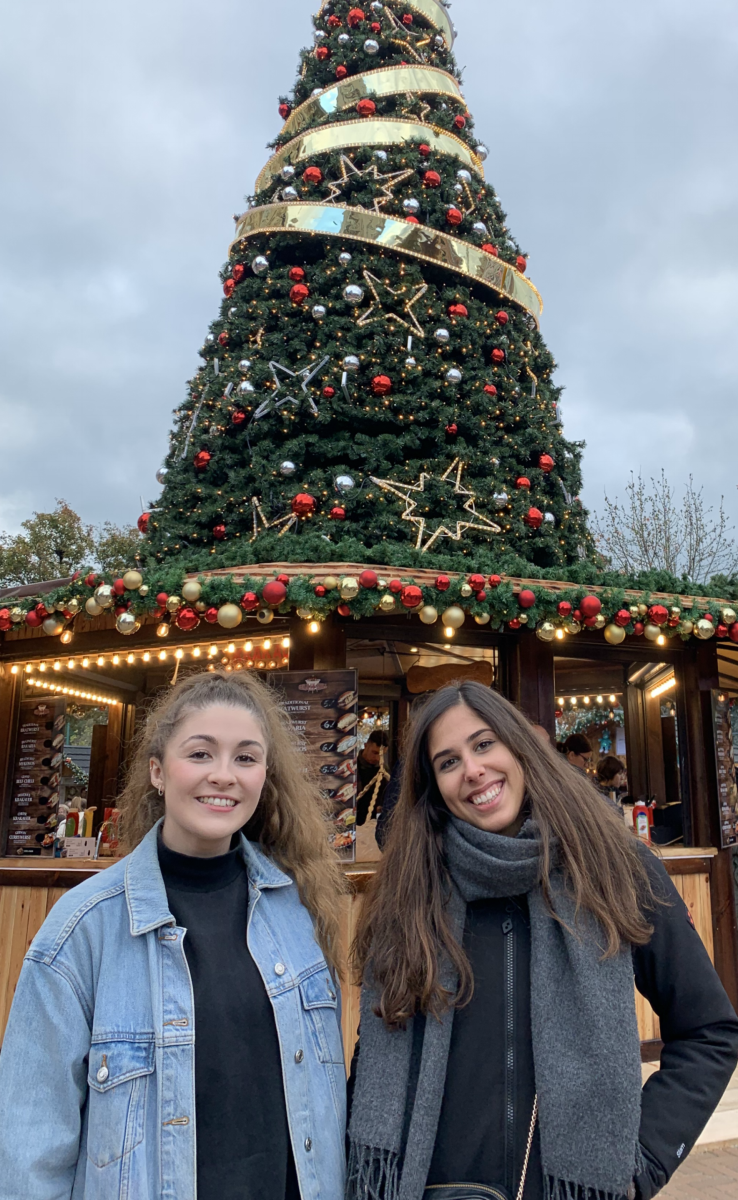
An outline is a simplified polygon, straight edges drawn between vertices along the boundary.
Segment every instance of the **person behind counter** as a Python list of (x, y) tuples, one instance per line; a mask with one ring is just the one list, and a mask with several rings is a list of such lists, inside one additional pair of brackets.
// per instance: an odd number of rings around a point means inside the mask
[[(360, 1037), (352, 1066), (348, 1200), (470, 1200), (486, 1191), (532, 1200), (632, 1197), (650, 1200), (684, 1160), (725, 1090), (738, 1058), (738, 1021), (686, 908), (660, 862), (627, 831), (618, 812), (603, 803), (595, 787), (540, 739), (520, 711), (491, 689), (469, 680), (437, 690), (413, 720), (404, 745), (404, 774), (391, 834), (359, 918), (352, 956), (362, 982)], [(643, 1087), (633, 981), (661, 1017), (662, 1067)]]
[(592, 760), (592, 748), (587, 738), (581, 734), (572, 734), (566, 739), (561, 748), (566, 760), (577, 770), (586, 775)]
[(252, 675), (215, 672), (195, 675), (166, 692), (147, 720), (120, 805), (122, 828), (132, 853), (61, 897), (29, 948), (21, 973), (0, 1058), (0, 1200), (115, 1197), (225, 1200), (342, 1200), (345, 1169), (345, 1079), (337, 986), (337, 910), (344, 879), (330, 845), (319, 793), (307, 780), (289, 720), (269, 688)]
[[(375, 779), (383, 756), (386, 769), (386, 750), (389, 744), (388, 736), (384, 731), (376, 730), (370, 734), (357, 759), (358, 788), (359, 796), (357, 804), (356, 825), (364, 825), (375, 789), (371, 785)], [(379, 786), (372, 816), (376, 818), (381, 810), (387, 781), (383, 780)]]
[(607, 755), (597, 761), (596, 770), (596, 783), (599, 789), (614, 803), (618, 803), (621, 795), (626, 787), (626, 768), (624, 763), (613, 755)]

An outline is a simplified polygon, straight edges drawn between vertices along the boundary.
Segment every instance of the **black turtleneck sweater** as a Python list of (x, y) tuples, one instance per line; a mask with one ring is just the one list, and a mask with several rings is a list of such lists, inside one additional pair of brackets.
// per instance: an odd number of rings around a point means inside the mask
[(159, 837), (159, 860), (170, 909), (179, 926), (186, 928), (184, 947), (193, 986), (195, 1014), (195, 1070), (198, 1200), (299, 1200), (300, 1195), (289, 1138), (278, 1038), (272, 1006), (258, 969), (247, 947), (248, 879), (239, 848), (213, 858), (186, 857), (167, 848)]

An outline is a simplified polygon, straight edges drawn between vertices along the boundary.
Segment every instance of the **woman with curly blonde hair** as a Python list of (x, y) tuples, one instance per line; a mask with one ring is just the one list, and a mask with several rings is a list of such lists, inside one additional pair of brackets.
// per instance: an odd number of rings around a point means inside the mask
[(119, 806), (127, 856), (62, 897), (31, 944), (19, 981), (0, 1061), (0, 1198), (16, 1194), (16, 1183), (39, 1200), (175, 1196), (187, 1200), (340, 1200), (344, 1177), (345, 1085), (337, 978), (338, 902), (344, 883), (330, 845), (319, 788), (307, 779), (304, 754), (275, 692), (253, 675), (217, 672), (194, 675), (161, 696), (147, 717)]

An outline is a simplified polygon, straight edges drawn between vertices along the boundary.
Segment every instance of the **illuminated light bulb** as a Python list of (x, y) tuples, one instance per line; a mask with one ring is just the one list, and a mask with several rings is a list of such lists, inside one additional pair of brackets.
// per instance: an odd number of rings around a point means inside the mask
[(201, 655), (201, 650), (199, 647), (195, 647), (192, 652), (193, 657), (198, 659)]
[(259, 660), (261, 661), (258, 661), (257, 665), (259, 669), (264, 669), (265, 665), (265, 661), (263, 660)]
[(116, 666), (120, 664), (120, 660), (119, 655), (115, 654), (112, 659), (112, 663)]
[(315, 634), (318, 632), (320, 627), (319, 622), (315, 621), (311, 621), (308, 627), (310, 633)]
[(271, 649), (271, 640), (268, 638), (264, 640), (263, 645), (263, 650), (267, 650)]
[(31, 663), (27, 663), (24, 668), (26, 672), (30, 673), (33, 669), (33, 665)]
[(282, 639), (282, 647), (286, 649), (290, 647), (290, 637), (286, 637)]
[(218, 651), (218, 649), (216, 645), (211, 645), (208, 652), (211, 657), (217, 655)]
[(60, 689), (62, 693), (62, 694), (67, 695), (69, 694), (69, 689), (65, 687), (64, 687)]
[(146, 651), (143, 655), (143, 661), (147, 663), (149, 662), (151, 657), (150, 652)]
[(248, 653), (249, 653), (253, 650), (253, 645), (251, 641), (246, 641), (244, 645), (244, 650)]
[(444, 627), (444, 635), (448, 638), (452, 638), (454, 635), (454, 630), (451, 626)]
[(133, 664), (135, 660), (134, 654), (130, 652), (127, 656), (126, 661), (129, 664)]
[(167, 652), (163, 650), (159, 652), (158, 657), (160, 661), (165, 661), (167, 657)]
[(38, 668), (40, 672), (45, 672), (46, 670), (46, 663), (40, 663), (38, 667)]
[(53, 665), (53, 670), (57, 671), (61, 669), (61, 662), (58, 660), (56, 660)]
[(105, 662), (104, 656), (100, 655), (97, 659), (97, 665), (101, 667), (104, 666)]
[(572, 696), (571, 701), (571, 705), (575, 707), (577, 704), (577, 698)]
[(89, 667), (89, 658), (86, 657), (82, 659), (81, 665), (84, 669)]
[(609, 702), (611, 703), (615, 703), (616, 701), (616, 696), (612, 693), (609, 697)]
[(600, 706), (603, 702), (603, 696), (599, 694), (596, 698), (596, 703)]
[(67, 667), (70, 669), (74, 669), (76, 664), (74, 659), (69, 659), (67, 663)]
[(19, 669), (17, 665), (15, 663), (11, 668), (11, 674), (17, 674)]
[(248, 661), (247, 659), (247, 665), (249, 668), (253, 668), (254, 664), (254, 660), (253, 659), (249, 659)]
[(268, 663), (269, 668), (275, 668), (277, 664), (276, 663), (276, 662), (272, 660)]
[(178, 648), (175, 652), (175, 657), (179, 660), (183, 659), (182, 658), (184, 653), (182, 649)]
[(156, 632), (157, 636), (161, 638), (165, 638), (169, 636), (170, 628), (169, 623), (165, 621), (161, 621), (157, 626)]
[(657, 644), (658, 645), (662, 646), (666, 644), (666, 639), (663, 634), (659, 634), (656, 640)]
[(231, 654), (235, 653), (235, 645), (234, 643), (230, 643), (227, 648), (227, 653)]
[(560, 707), (563, 707), (565, 701), (563, 697), (559, 697), (558, 699), (558, 703)]
[(70, 644), (73, 638), (73, 634), (71, 629), (65, 629), (62, 633), (60, 638), (61, 643), (66, 645)]
[(288, 657), (283, 657), (282, 662), (283, 665), (288, 665), (289, 661)]
[(583, 702), (586, 706), (590, 704), (590, 697), (588, 696), (584, 696), (583, 698)]

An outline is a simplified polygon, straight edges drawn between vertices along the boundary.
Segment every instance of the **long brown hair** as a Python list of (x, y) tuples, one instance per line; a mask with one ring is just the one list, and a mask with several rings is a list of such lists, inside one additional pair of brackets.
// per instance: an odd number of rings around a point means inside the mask
[(166, 747), (182, 720), (193, 711), (216, 705), (242, 708), (258, 719), (266, 739), (267, 757), (266, 781), (255, 812), (242, 831), (249, 840), (258, 842), (295, 881), (301, 900), (313, 918), (317, 939), (329, 965), (339, 974), (339, 897), (345, 890), (345, 881), (334, 851), (330, 848), (326, 804), (318, 788), (305, 771), (306, 759), (298, 744), (294, 730), (274, 690), (250, 673), (227, 674), (219, 671), (195, 674), (163, 693), (154, 704), (139, 735), (124, 790), (117, 803), (121, 811), (121, 838), (126, 851), (133, 849), (164, 814), (165, 802), (151, 783), (149, 761), (153, 757), (162, 762)]
[[(527, 803), (539, 830), (541, 846), (541, 886), (552, 916), (550, 881), (553, 839), (559, 839), (560, 860), (577, 912), (587, 910), (597, 919), (604, 936), (603, 956), (615, 956), (623, 943), (644, 944), (653, 932), (642, 911), (654, 901), (634, 836), (627, 831), (620, 815), (587, 780), (548, 745), (519, 711), (499, 694), (476, 682), (465, 681), (442, 687), (414, 712), (405, 739), (401, 791), (383, 859), (366, 895), (351, 955), (358, 978), (363, 978), (368, 964), (381, 993), (377, 1011), (389, 1027), (400, 1027), (417, 1011), (437, 1016), (449, 1005), (461, 1005), (470, 999), (473, 983), (470, 963), (450, 928), (446, 908), (451, 880), (444, 859), (442, 833), (450, 814), (439, 792), (429, 755), (428, 740), (433, 723), (453, 706), (465, 704), (477, 714), (519, 761), (525, 778)], [(439, 965), (446, 956), (458, 972), (459, 986), (453, 996), (440, 984)]]

